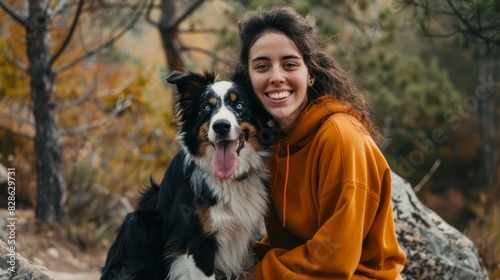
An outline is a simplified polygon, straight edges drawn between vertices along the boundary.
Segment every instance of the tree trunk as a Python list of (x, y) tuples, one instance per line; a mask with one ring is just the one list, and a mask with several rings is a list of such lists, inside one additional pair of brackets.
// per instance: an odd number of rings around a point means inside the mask
[[(500, 54), (494, 55), (493, 84), (494, 82), (494, 98), (495, 102), (493, 111), (494, 113), (493, 115), (495, 123), (495, 140), (494, 138), (495, 149), (493, 155), (494, 165), (493, 176), (494, 184), (493, 199), (497, 204), (500, 200), (500, 152), (499, 154), (500, 146), (499, 136), (500, 134), (500, 110), (497, 109), (500, 103), (500, 98), (496, 88), (500, 85)], [(497, 1), (497, 4), (500, 4), (500, 1)]]
[(38, 194), (38, 199), (35, 214), (36, 219), (40, 222), (48, 222), (55, 221), (62, 222), (66, 220), (66, 212), (65, 205), (67, 194), (67, 188), (63, 173), (61, 153), (58, 141), (58, 131), (55, 120), (54, 74), (51, 59), (51, 39), (50, 28), (52, 20), (48, 14), (49, 0), (29, 0), (29, 16), (26, 27), (27, 51), (29, 62), (29, 69), (31, 96), (33, 103), (33, 112), (36, 126), (35, 145)]
[(185, 66), (184, 62), (182, 58), (182, 47), (180, 44), (179, 38), (178, 25), (172, 25), (172, 21), (176, 19), (177, 14), (174, 0), (161, 0), (161, 19), (158, 27), (161, 37), (167, 63), (168, 67), (170, 71), (183, 71)]

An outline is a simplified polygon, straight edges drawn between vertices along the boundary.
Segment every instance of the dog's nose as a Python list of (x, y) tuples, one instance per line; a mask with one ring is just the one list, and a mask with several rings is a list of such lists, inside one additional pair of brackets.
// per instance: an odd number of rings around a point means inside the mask
[(231, 125), (229, 121), (225, 120), (218, 120), (214, 122), (212, 126), (213, 130), (218, 134), (225, 134), (229, 132), (231, 127)]

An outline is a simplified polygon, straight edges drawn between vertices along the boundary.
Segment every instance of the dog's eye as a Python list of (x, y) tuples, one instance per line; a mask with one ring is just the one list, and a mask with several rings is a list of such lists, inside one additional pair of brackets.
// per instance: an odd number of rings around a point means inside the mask
[(211, 109), (210, 105), (206, 105), (204, 108), (205, 111), (210, 111)]
[(242, 103), (238, 103), (236, 106), (236, 108), (240, 110), (244, 108), (242, 107), (244, 107)]

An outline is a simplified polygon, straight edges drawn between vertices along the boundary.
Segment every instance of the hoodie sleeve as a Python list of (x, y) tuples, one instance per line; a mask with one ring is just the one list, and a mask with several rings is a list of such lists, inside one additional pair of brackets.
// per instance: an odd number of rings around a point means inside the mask
[(313, 237), (291, 250), (276, 248), (270, 250), (256, 267), (256, 279), (374, 279), (399, 279), (399, 273), (402, 269), (405, 259), (404, 255), (397, 243), (390, 200), (391, 194), (390, 189), (391, 185), (390, 172), (385, 160), (371, 138), (362, 134), (344, 114), (339, 114), (334, 118), (328, 118), (329, 124), (323, 125), (318, 134), (324, 135), (317, 142), (318, 167), (316, 182), (318, 198), (316, 205), (310, 205), (317, 208), (318, 229)]

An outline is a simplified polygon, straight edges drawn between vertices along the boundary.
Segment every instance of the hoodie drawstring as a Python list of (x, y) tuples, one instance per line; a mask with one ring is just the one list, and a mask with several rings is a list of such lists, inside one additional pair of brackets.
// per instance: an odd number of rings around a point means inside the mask
[[(289, 166), (289, 161), (290, 153), (289, 146), (287, 143), (286, 149), (287, 153), (286, 158), (286, 171), (285, 176), (284, 193), (283, 202), (282, 217), (283, 221), (282, 223), (282, 227), (285, 228), (286, 220), (286, 216), (287, 188), (288, 184)], [(278, 172), (278, 168), (276, 168), (275, 176), (273, 185), (272, 194), (274, 194), (275, 186), (276, 188), (276, 183)], [(280, 143), (278, 143), (277, 154), (278, 154), (281, 147)]]

